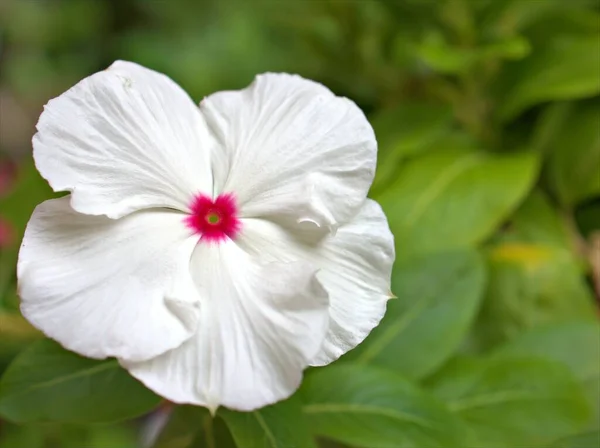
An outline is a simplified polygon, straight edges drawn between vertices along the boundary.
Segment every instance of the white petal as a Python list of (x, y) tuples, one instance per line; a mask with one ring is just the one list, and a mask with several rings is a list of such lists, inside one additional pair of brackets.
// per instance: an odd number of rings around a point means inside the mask
[(198, 321), (198, 295), (189, 274), (189, 261), (198, 237), (191, 237), (182, 221), (182, 214), (168, 211), (142, 211), (115, 221), (105, 217), (78, 214), (69, 207), (69, 196), (44, 202), (36, 208), (26, 230), (19, 256), (18, 271), (22, 313), (32, 324), (69, 349), (89, 357), (98, 358), (113, 356), (133, 360), (148, 359), (178, 346), (195, 332)]
[(118, 218), (136, 210), (153, 207), (168, 207), (185, 210), (195, 192), (212, 193), (212, 179), (209, 154), (214, 143), (198, 108), (181, 88), (166, 76), (132, 63), (117, 61), (106, 70), (88, 77), (46, 105), (37, 125), (38, 132), (33, 138), (34, 156), (37, 168), (55, 191), (72, 191), (71, 205), (77, 212)]
[(373, 328), (377, 326), (385, 313), (387, 301), (391, 296), (391, 273), (394, 260), (394, 240), (383, 212), (376, 202), (367, 200), (358, 215), (349, 223), (341, 227), (335, 237), (327, 239), (319, 253), (319, 260), (316, 264), (321, 268), (318, 277), (330, 295), (330, 327), (322, 351), (312, 361), (311, 365), (324, 365), (333, 361), (362, 342)]
[(267, 74), (259, 76), (246, 90), (215, 93), (201, 102), (201, 109), (213, 131), (226, 151), (226, 158), (213, 162), (216, 192), (236, 192), (243, 217), (267, 217), (281, 223), (295, 227), (303, 223), (313, 223), (324, 231), (335, 229), (354, 215), (364, 200), (373, 178), (376, 159), (376, 143), (373, 131), (361, 110), (350, 100), (336, 96), (320, 84), (287, 74)]
[(202, 298), (200, 323), (197, 335), (178, 348), (152, 360), (140, 363), (122, 362), (125, 367), (152, 390), (172, 401), (206, 406), (214, 410), (220, 405), (239, 410), (252, 410), (281, 400), (291, 395), (300, 385), (303, 370), (320, 349), (328, 322), (326, 294), (316, 279), (314, 268), (305, 263), (274, 263), (262, 264), (258, 258), (249, 255), (230, 240), (218, 245), (199, 244), (192, 260), (192, 269)]
[(363, 341), (373, 328), (378, 325), (386, 310), (387, 301), (391, 296), (390, 288), (392, 267), (394, 259), (394, 242), (386, 218), (378, 204), (368, 199), (352, 221), (340, 227), (336, 234), (326, 238), (317, 245), (308, 244), (301, 234), (293, 234), (267, 220), (249, 219), (243, 221), (243, 231), (238, 242), (247, 252), (261, 254), (263, 258), (279, 261), (305, 260), (319, 268), (317, 277), (329, 295), (330, 307), (330, 325), (322, 351), (311, 361), (311, 365), (322, 365), (330, 363)]

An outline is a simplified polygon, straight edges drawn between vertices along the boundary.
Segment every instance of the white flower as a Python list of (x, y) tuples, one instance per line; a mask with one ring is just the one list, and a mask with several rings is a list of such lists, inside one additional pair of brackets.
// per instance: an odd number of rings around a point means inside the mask
[(92, 75), (46, 105), (33, 140), (35, 165), (55, 191), (69, 191), (71, 195), (42, 203), (35, 210), (27, 228), (19, 256), (18, 271), (22, 313), (35, 326), (70, 350), (92, 358), (116, 357), (130, 373), (159, 394), (175, 402), (248, 411), (288, 397), (298, 388), (305, 367), (328, 364), (361, 342), (383, 317), (389, 294), (391, 266), (394, 258), (393, 239), (380, 206), (365, 197), (374, 175), (376, 152), (375, 134), (360, 109), (348, 99), (337, 97), (322, 85), (288, 74), (261, 74), (246, 90), (215, 93), (196, 106), (182, 89), (165, 76), (132, 63), (119, 61), (103, 72)]

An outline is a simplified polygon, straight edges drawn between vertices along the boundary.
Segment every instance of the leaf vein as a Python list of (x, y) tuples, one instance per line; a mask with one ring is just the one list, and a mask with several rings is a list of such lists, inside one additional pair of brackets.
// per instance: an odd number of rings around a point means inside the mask
[(260, 414), (259, 412), (253, 412), (253, 414), (258, 423), (263, 430), (264, 430), (266, 438), (268, 439), (273, 448), (278, 448), (276, 437), (274, 435), (271, 431), (264, 419)]
[(445, 173), (440, 176), (425, 189), (415, 203), (412, 209), (406, 214), (406, 226), (409, 227), (416, 223), (425, 210), (446, 187), (460, 174), (469, 168), (475, 165), (483, 160), (482, 154), (477, 153), (471, 154), (457, 160), (449, 166)]
[(31, 385), (28, 386), (14, 393), (7, 394), (7, 396), (13, 397), (17, 396), (24, 395), (35, 390), (52, 386), (88, 375), (96, 374), (105, 370), (118, 366), (117, 360), (112, 362), (102, 363), (102, 364), (76, 372)]
[(377, 406), (360, 404), (338, 403), (321, 403), (306, 405), (303, 408), (304, 412), (310, 414), (339, 412), (342, 413), (362, 413), (389, 417), (396, 420), (407, 421), (429, 429), (433, 429), (430, 423), (425, 420), (410, 414), (402, 412), (397, 410), (384, 408)]

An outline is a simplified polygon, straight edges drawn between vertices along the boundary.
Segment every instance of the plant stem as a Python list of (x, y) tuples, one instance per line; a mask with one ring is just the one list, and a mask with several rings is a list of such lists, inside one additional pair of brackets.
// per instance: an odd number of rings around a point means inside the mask
[(204, 429), (206, 441), (206, 444), (207, 448), (216, 448), (215, 437), (214, 439), (213, 422), (213, 417), (209, 415), (205, 417), (204, 422)]

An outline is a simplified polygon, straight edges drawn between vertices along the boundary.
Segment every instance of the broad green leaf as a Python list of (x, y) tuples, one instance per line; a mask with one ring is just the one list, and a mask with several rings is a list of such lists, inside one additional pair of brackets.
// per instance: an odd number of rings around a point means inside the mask
[(488, 249), (487, 254), (490, 276), (487, 294), (475, 332), (476, 336), (470, 342), (486, 347), (503, 342), (536, 325), (548, 322), (562, 321), (580, 317), (589, 317), (595, 314), (591, 292), (583, 277), (575, 244), (567, 225), (567, 217), (561, 215), (540, 190), (536, 190), (529, 196)]
[(461, 74), (467, 71), (473, 65), (476, 60), (476, 54), (473, 49), (460, 47), (455, 47), (446, 42), (442, 33), (437, 31), (430, 31), (421, 43), (415, 49), (416, 56), (432, 69), (441, 73), (450, 74)]
[(586, 432), (566, 437), (559, 440), (553, 443), (549, 448), (595, 448), (600, 446), (600, 430), (593, 430), (595, 431)]
[(377, 198), (384, 208), (395, 236), (399, 258), (415, 253), (435, 251), (473, 246), (489, 237), (500, 224), (528, 193), (536, 177), (538, 164), (536, 155), (532, 153), (520, 153), (505, 155), (495, 155), (473, 151), (453, 150), (428, 154), (403, 165), (397, 176), (397, 181)]
[(225, 421), (238, 448), (317, 448), (306, 423), (299, 403), (297, 399), (293, 398), (286, 401), (251, 412), (236, 412), (221, 408), (217, 414)]
[(506, 242), (495, 245), (488, 250), (488, 265), (490, 276), (487, 293), (477, 325), (476, 333), (478, 342), (485, 346), (493, 345), (507, 340), (536, 325), (553, 322), (592, 317), (595, 313), (591, 292), (584, 280), (579, 266), (569, 251), (552, 245), (513, 242)]
[(44, 439), (42, 429), (36, 426), (26, 425), (16, 425), (5, 422), (0, 425), (0, 447), (13, 448), (44, 448)]
[(417, 46), (416, 51), (417, 56), (428, 66), (441, 73), (450, 74), (464, 74), (476, 67), (478, 63), (483, 63), (491, 61), (495, 62), (500, 59), (520, 59), (528, 55), (530, 51), (530, 46), (527, 40), (519, 36), (512, 36), (478, 47), (470, 48), (452, 45), (445, 41), (441, 34), (434, 32), (428, 35), (422, 43)]
[(114, 448), (138, 448), (137, 438), (135, 433), (135, 429), (128, 425), (87, 425), (63, 423), (53, 423), (45, 423), (36, 425), (44, 430), (45, 447), (70, 448), (105, 448), (109, 447)]
[(532, 193), (522, 204), (512, 217), (507, 228), (503, 230), (500, 239), (505, 242), (522, 242), (546, 245), (555, 247), (570, 251), (572, 248), (571, 236), (567, 227), (564, 219), (556, 208), (552, 206), (547, 196), (540, 190), (536, 188)]
[(431, 146), (449, 127), (451, 123), (451, 111), (446, 105), (422, 103), (404, 103), (394, 108), (380, 111), (370, 119), (378, 142), (378, 162), (376, 176), (371, 191), (378, 191), (391, 181), (398, 168), (399, 163), (408, 156), (413, 155)]
[[(90, 434), (89, 427), (87, 426), (71, 424), (62, 424), (53, 423), (49, 424), (39, 425), (44, 428), (44, 435), (47, 443), (58, 446), (61, 448), (73, 448), (88, 447), (90, 440)], [(122, 447), (126, 448), (130, 447)]]
[(517, 447), (533, 447), (547, 444), (561, 437), (575, 433), (585, 425), (589, 417), (589, 408), (582, 389), (568, 369), (559, 363), (540, 359), (505, 358), (462, 361), (458, 360), (449, 364), (431, 379), (430, 387), (464, 422), (469, 430), (469, 440), (465, 445), (480, 448)]
[(167, 423), (152, 446), (154, 448), (237, 448), (223, 420), (219, 417), (213, 418), (206, 408), (184, 405), (175, 407), (171, 412)]
[[(600, 12), (597, 8), (597, 4), (596, 0), (585, 0), (565, 2), (558, 0), (550, 0), (549, 4), (553, 2), (555, 7), (547, 11), (547, 14), (539, 14), (540, 6), (531, 9), (531, 15), (532, 19), (524, 33), (533, 42), (535, 46), (541, 48), (557, 36), (576, 36), (587, 37), (592, 36), (600, 32)], [(518, 0), (514, 0), (519, 3), (523, 3)]]
[(172, 410), (167, 423), (152, 446), (152, 448), (191, 448), (194, 441), (200, 432), (204, 432), (204, 428), (209, 425), (212, 418), (205, 408), (190, 406), (177, 406)]
[(578, 102), (559, 101), (551, 103), (542, 109), (536, 122), (530, 141), (530, 147), (537, 151), (545, 154), (549, 152), (549, 148), (557, 137), (559, 133), (563, 132), (563, 127), (567, 119), (570, 115)]
[(528, 107), (544, 101), (574, 99), (594, 96), (600, 92), (600, 41), (596, 35), (581, 37), (567, 37), (561, 36), (549, 41), (544, 48), (533, 51), (531, 56), (518, 64), (514, 64), (510, 69), (514, 78), (511, 87), (504, 97), (499, 109), (499, 118), (503, 121), (511, 120)]
[(138, 436), (134, 427), (122, 425), (95, 425), (93, 426), (89, 426), (89, 435), (85, 448), (138, 448), (139, 446)]
[(240, 448), (235, 442), (224, 420), (220, 417), (216, 417), (205, 424), (203, 431), (198, 433), (194, 441), (189, 448)]
[(38, 421), (61, 421), (83, 423), (117, 421), (137, 416), (149, 411), (157, 405), (160, 399), (122, 369), (116, 360), (100, 361), (84, 358), (65, 350), (56, 343), (49, 340), (42, 340), (34, 343), (16, 358), (6, 371), (0, 381), (0, 415), (17, 422)]
[[(491, 9), (487, 23), (481, 23), (481, 28), (489, 32), (490, 28), (494, 34), (504, 35), (508, 33), (517, 31), (526, 32), (528, 36), (534, 34), (536, 41), (548, 39), (562, 33), (587, 33), (599, 30), (600, 26), (596, 12), (590, 7), (596, 4), (595, 0), (572, 0), (568, 2), (561, 0), (525, 1), (519, 0), (490, 0), (488, 10)], [(476, 5), (482, 2), (477, 0)]]
[(484, 60), (502, 59), (517, 60), (526, 57), (531, 51), (531, 47), (528, 41), (524, 38), (520, 36), (510, 36), (496, 42), (494, 42), (483, 47), (478, 50), (479, 59)]
[(305, 404), (303, 409), (308, 418), (312, 429), (318, 434), (353, 446), (369, 448), (443, 448), (462, 447), (461, 427), (458, 421), (443, 405), (408, 381), (391, 372), (374, 367), (351, 365), (338, 365), (312, 371), (306, 377), (300, 392)]
[(546, 358), (566, 364), (578, 379), (583, 382), (592, 381), (600, 381), (600, 323), (594, 320), (585, 321), (577, 321), (563, 322), (537, 327), (527, 332), (522, 334), (495, 350), (492, 356), (497, 359), (520, 357), (537, 356)]
[(462, 251), (435, 253), (396, 263), (392, 277), (392, 290), (398, 298), (388, 302), (388, 309), (381, 323), (361, 345), (347, 355), (347, 359), (363, 364), (374, 364), (396, 371), (409, 378), (420, 378), (431, 373), (449, 358), (457, 348), (470, 327), (478, 309), (484, 291), (485, 275), (483, 262), (475, 251), (466, 250)]
[(595, 195), (600, 195), (600, 104), (596, 101), (590, 101), (573, 109), (561, 127), (557, 129), (554, 138), (548, 145), (547, 176), (548, 182), (563, 203), (570, 206)]
[(592, 420), (596, 427), (600, 424), (600, 324), (595, 320), (579, 321), (564, 322), (537, 327), (528, 332), (522, 334), (496, 350), (493, 354), (494, 359), (503, 359), (509, 357), (541, 357), (560, 362), (568, 366), (583, 386), (591, 406), (595, 411)]

